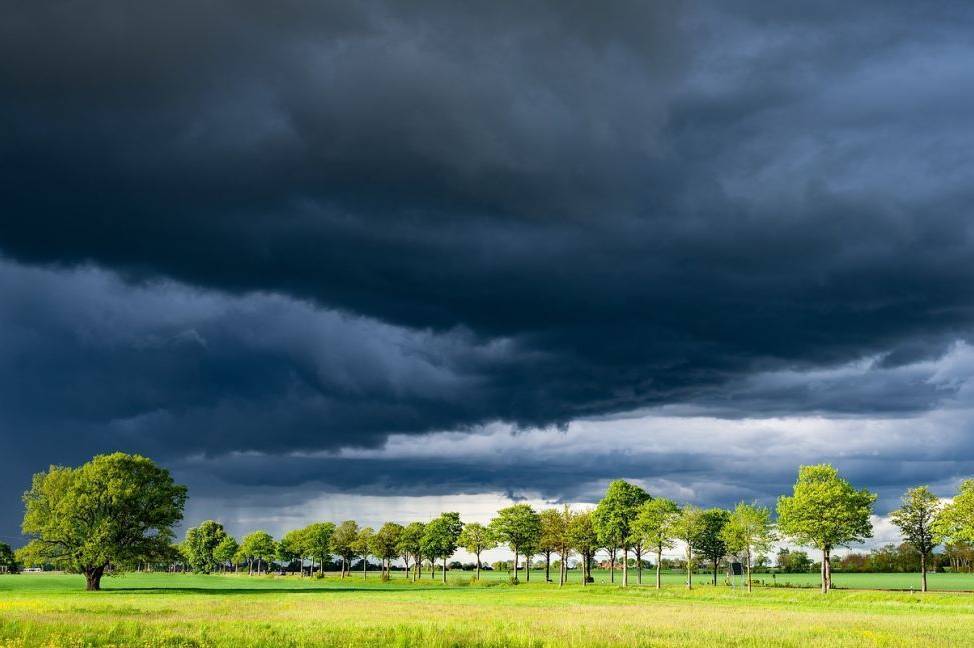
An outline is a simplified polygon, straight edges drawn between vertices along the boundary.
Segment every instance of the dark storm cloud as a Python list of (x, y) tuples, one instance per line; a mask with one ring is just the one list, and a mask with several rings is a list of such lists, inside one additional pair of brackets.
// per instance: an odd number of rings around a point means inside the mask
[[(465, 428), (501, 419), (527, 428), (662, 404), (731, 417), (796, 413), (899, 416), (938, 408), (959, 390), (915, 368), (945, 353), (971, 331), (974, 263), (969, 212), (974, 184), (974, 84), (970, 77), (972, 10), (950, 3), (756, 3), (520, 2), (464, 6), (447, 3), (77, 2), (6, 3), (0, 10), (0, 235), (3, 362), (0, 422), (18, 466), (79, 458), (118, 446), (172, 458), (246, 450), (265, 454), (381, 444), (389, 434)], [(23, 268), (30, 264), (83, 269), (50, 274)], [(868, 370), (827, 372), (870, 357)]]

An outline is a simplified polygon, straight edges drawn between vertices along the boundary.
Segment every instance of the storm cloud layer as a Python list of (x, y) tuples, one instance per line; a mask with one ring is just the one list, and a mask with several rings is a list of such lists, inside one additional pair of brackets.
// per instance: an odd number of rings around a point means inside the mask
[[(828, 419), (885, 456), (859, 476), (946, 481), (966, 471), (966, 455), (928, 457), (929, 469), (900, 473), (882, 426), (843, 427), (842, 421), (925, 421), (931, 443), (963, 443), (966, 411), (967, 345), (974, 320), (972, 220), (974, 113), (972, 10), (953, 3), (756, 3), (524, 2), (514, 3), (74, 2), (6, 3), (0, 10), (0, 407), (0, 429), (9, 450), (0, 503), (16, 518), (16, 498), (33, 470), (116, 448), (151, 453), (202, 485), (219, 474), (223, 488), (328, 488), (335, 492), (531, 492), (545, 498), (592, 498), (594, 485), (619, 474), (648, 481), (688, 476), (700, 501), (730, 501), (748, 488), (712, 488), (720, 463), (691, 446), (613, 461), (620, 449), (587, 448), (584, 464), (551, 462), (543, 478), (515, 462), (503, 471), (474, 439), (572, 433), (580, 421), (600, 420), (599, 436), (624, 435), (613, 416), (650, 418), (631, 444), (666, 445), (666, 421), (704, 416), (717, 440), (731, 421)], [(481, 448), (479, 458), (426, 457), (426, 471), (404, 468), (394, 456), (348, 457), (349, 447), (390, 453), (390, 437), (433, 449), (445, 433)], [(838, 459), (821, 447), (784, 452), (788, 460)], [(756, 425), (755, 446), (788, 436), (786, 429)], [(751, 494), (766, 498), (785, 478), (778, 474)]]

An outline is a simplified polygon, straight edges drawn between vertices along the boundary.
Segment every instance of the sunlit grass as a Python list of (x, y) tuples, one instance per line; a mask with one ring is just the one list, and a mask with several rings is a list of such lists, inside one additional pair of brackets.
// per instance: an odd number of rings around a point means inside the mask
[(658, 591), (649, 587), (624, 589), (608, 585), (560, 587), (537, 580), (529, 585), (510, 586), (497, 580), (476, 584), (466, 579), (444, 586), (432, 579), (416, 584), (395, 577), (392, 583), (381, 583), (377, 577), (317, 580), (295, 577), (202, 576), (157, 574), (134, 574), (105, 580), (106, 591), (91, 593), (80, 591), (82, 580), (75, 576), (27, 575), (0, 577), (0, 646), (265, 646), (269, 645), (402, 646), (786, 646), (827, 645), (850, 646), (943, 646), (974, 645), (974, 594), (837, 591), (823, 597), (812, 589), (759, 588), (752, 594), (725, 587), (701, 586), (689, 593), (677, 583)]

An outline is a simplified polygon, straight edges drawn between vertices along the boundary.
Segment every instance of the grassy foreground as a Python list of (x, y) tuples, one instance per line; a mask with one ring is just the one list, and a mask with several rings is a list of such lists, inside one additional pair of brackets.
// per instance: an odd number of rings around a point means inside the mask
[(974, 595), (950, 593), (915, 594), (891, 592), (837, 591), (825, 597), (806, 589), (758, 589), (752, 594), (724, 587), (702, 586), (689, 593), (677, 584), (658, 592), (648, 587), (624, 589), (608, 585), (560, 587), (539, 582), (515, 587), (493, 580), (480, 585), (464, 580), (445, 586), (429, 581), (415, 585), (399, 579), (393, 582), (286, 577), (208, 576), (149, 574), (104, 580), (105, 592), (85, 593), (81, 577), (54, 575), (0, 576), (0, 646), (524, 646), (810, 646), (943, 646), (974, 645)]

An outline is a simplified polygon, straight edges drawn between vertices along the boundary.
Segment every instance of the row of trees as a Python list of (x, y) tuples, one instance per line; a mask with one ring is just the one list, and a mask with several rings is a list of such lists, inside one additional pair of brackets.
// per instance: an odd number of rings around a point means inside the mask
[[(18, 553), (22, 562), (51, 564), (86, 575), (88, 589), (97, 589), (105, 569), (125, 570), (149, 563), (183, 561), (196, 571), (207, 573), (246, 563), (249, 573), (262, 573), (274, 563), (298, 565), (302, 574), (322, 571), (335, 555), (340, 559), (343, 579), (357, 556), (366, 571), (369, 555), (378, 559), (387, 578), (393, 561), (401, 560), (414, 579), (421, 578), (423, 562), (441, 562), (444, 581), (449, 558), (461, 547), (476, 557), (479, 579), (482, 552), (504, 545), (514, 553), (513, 581), (519, 581), (519, 559), (544, 556), (546, 579), (551, 580), (552, 557), (558, 567), (558, 582), (564, 585), (570, 558), (580, 557), (582, 584), (591, 582), (591, 566), (597, 551), (609, 552), (612, 582), (618, 558), (622, 566), (622, 586), (629, 586), (630, 555), (642, 582), (643, 555), (655, 556), (657, 588), (661, 586), (662, 553), (679, 545), (683, 548), (687, 587), (692, 587), (694, 567), (702, 562), (712, 567), (715, 584), (719, 562), (730, 555), (745, 565), (749, 590), (753, 562), (781, 538), (821, 551), (822, 592), (830, 590), (832, 551), (871, 537), (870, 517), (876, 495), (855, 488), (830, 465), (802, 466), (791, 495), (778, 498), (776, 522), (769, 508), (741, 502), (732, 510), (704, 509), (654, 497), (635, 484), (620, 480), (611, 482), (603, 499), (592, 510), (577, 512), (566, 507), (536, 511), (525, 503), (501, 509), (488, 525), (461, 522), (458, 512), (447, 512), (426, 523), (386, 523), (377, 530), (349, 521), (336, 525), (325, 521), (287, 532), (278, 542), (265, 531), (255, 531), (238, 542), (212, 519), (188, 530), (183, 542), (174, 546), (172, 528), (181, 518), (187, 489), (174, 483), (168, 472), (144, 457), (119, 453), (99, 456), (79, 468), (54, 467), (35, 476), (25, 499), (23, 531), (34, 539)], [(925, 486), (909, 490), (891, 518), (919, 557), (923, 591), (926, 587), (927, 562), (934, 548), (946, 540), (953, 544), (974, 542), (974, 480), (964, 482), (952, 503), (945, 507)]]

